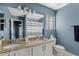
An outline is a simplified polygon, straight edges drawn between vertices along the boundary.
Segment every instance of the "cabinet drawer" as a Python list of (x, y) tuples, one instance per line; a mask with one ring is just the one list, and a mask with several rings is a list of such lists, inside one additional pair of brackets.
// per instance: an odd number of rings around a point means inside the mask
[(10, 56), (9, 53), (9, 52), (5, 53), (0, 54), (0, 56)]

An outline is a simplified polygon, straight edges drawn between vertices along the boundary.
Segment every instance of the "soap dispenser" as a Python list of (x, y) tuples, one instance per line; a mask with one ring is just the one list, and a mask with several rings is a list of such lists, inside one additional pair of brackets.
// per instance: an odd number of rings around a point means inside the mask
[(50, 39), (54, 38), (53, 34), (52, 36), (51, 34)]

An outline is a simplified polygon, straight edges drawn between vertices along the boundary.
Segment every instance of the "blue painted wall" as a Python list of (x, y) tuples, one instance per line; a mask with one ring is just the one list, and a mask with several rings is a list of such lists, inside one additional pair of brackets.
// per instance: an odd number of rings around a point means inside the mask
[(77, 4), (73, 3), (75, 4), (70, 4), (63, 8), (57, 11), (56, 18), (56, 25), (57, 39), (57, 43), (61, 44), (62, 45), (66, 48), (66, 50), (77, 55), (79, 55), (79, 42), (74, 41), (74, 28), (71, 26), (78, 25), (79, 25), (79, 4)]
[[(0, 3), (0, 6), (3, 8), (0, 8), (5, 10), (3, 12), (7, 15), (6, 16), (4, 16), (8, 18), (9, 19), (5, 21), (10, 22), (8, 21), (11, 17), (10, 13), (8, 11), (7, 7), (12, 7), (17, 8), (17, 6), (22, 5), (24, 7), (28, 7), (32, 9), (32, 10), (36, 10), (37, 13), (43, 14), (46, 15), (44, 14), (49, 14), (53, 16), (55, 16), (55, 11), (46, 7), (43, 6), (39, 4), (31, 3), (22, 3), (24, 4), (20, 3), (7, 3), (3, 4), (5, 3)], [(50, 37), (49, 36), (51, 35), (49, 34), (54, 34), (55, 37), (55, 30), (50, 30), (52, 31), (46, 30), (44, 28), (44, 36)], [(8, 26), (8, 29), (6, 26), (7, 33), (5, 34), (9, 34), (9, 25), (8, 23), (5, 24)], [(45, 17), (44, 20), (43, 18), (41, 22), (45, 23), (46, 19), (45, 21)], [(9, 35), (7, 36), (9, 39)], [(7, 9), (5, 9), (5, 8), (6, 8)], [(15, 16), (15, 18), (16, 18), (16, 17)], [(48, 34), (47, 35), (47, 33), (48, 33)], [(7, 24), (8, 24), (8, 25), (7, 25)]]

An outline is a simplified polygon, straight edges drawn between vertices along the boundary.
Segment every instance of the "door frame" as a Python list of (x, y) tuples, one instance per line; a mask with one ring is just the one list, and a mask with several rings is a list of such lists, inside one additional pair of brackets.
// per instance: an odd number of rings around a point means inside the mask
[[(15, 19), (11, 18), (10, 21), (10, 39), (15, 39), (14, 31), (14, 27), (13, 22), (16, 21), (21, 21), (22, 23), (21, 22), (22, 26), (22, 27), (23, 28), (23, 22), (22, 20)], [(22, 31), (23, 32), (23, 29), (22, 28)], [(22, 33), (22, 36), (24, 34)]]

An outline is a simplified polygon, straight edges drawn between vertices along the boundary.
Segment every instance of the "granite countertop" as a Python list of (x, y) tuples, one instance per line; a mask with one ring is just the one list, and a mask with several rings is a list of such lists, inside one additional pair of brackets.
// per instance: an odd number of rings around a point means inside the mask
[(19, 41), (21, 42), (17, 44), (19, 44), (19, 46), (13, 49), (9, 48), (8, 49), (0, 48), (0, 54), (3, 53), (4, 53), (17, 50), (19, 49), (31, 47), (42, 44), (47, 43), (55, 40), (46, 40), (40, 39), (42, 40), (31, 40), (23, 41)]

